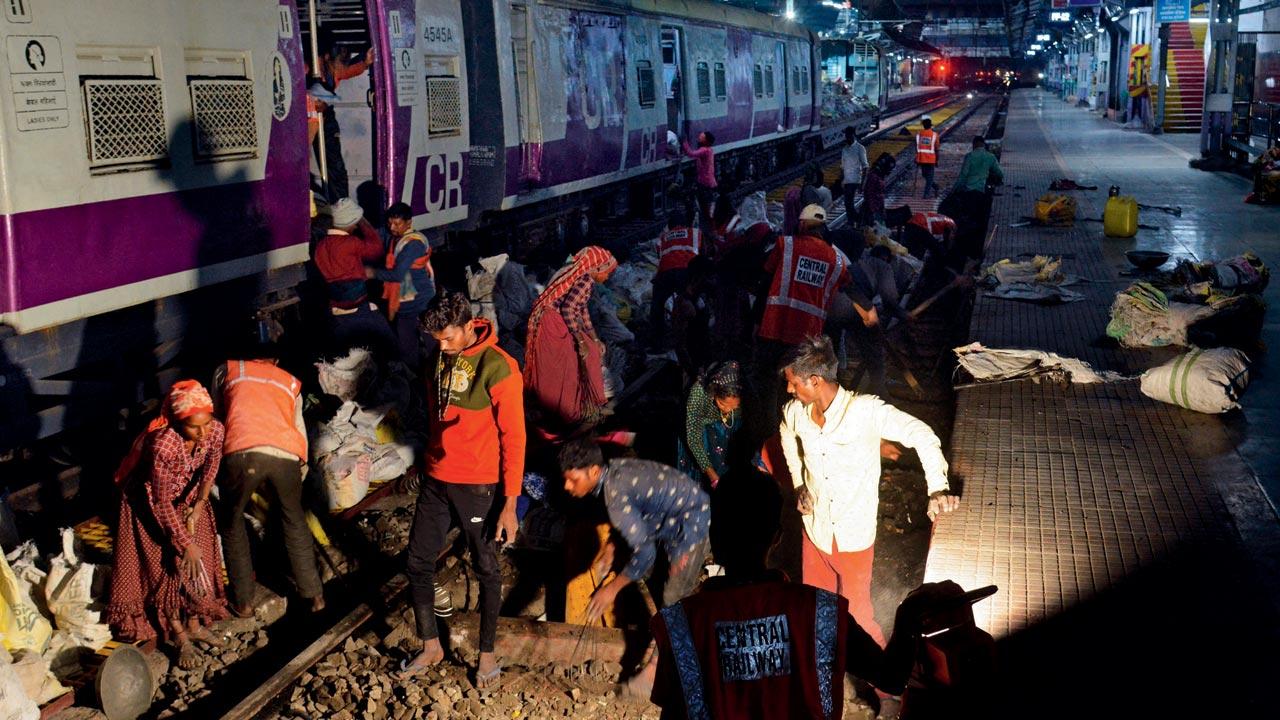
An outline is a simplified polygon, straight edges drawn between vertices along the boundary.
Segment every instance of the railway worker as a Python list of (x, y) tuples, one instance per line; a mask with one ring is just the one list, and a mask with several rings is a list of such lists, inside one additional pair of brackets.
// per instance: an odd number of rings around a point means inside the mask
[(783, 455), (797, 495), (797, 506), (803, 517), (802, 565), (803, 583), (837, 593), (848, 600), (853, 619), (883, 648), (886, 642), (875, 619), (870, 590), (876, 531), (882, 438), (917, 450), (929, 492), (928, 515), (931, 519), (958, 506), (958, 498), (948, 491), (947, 465), (937, 436), (928, 425), (871, 395), (855, 395), (836, 382), (837, 363), (830, 339), (815, 336), (794, 347), (783, 362), (788, 393), (794, 398), (785, 406), (779, 430)]
[(924, 615), (941, 594), (961, 592), (951, 581), (925, 585), (909, 594), (897, 610), (893, 635), (884, 649), (856, 623), (849, 621), (847, 599), (829, 591), (790, 581), (781, 571), (769, 569), (765, 562), (781, 531), (782, 496), (774, 478), (753, 469), (733, 472), (712, 492), (710, 542), (715, 561), (724, 568), (724, 575), (707, 579), (699, 591), (653, 616), (651, 623), (658, 653), (651, 701), (662, 708), (662, 718), (749, 718), (775, 719), (839, 717), (842, 713), (846, 671), (885, 692), (901, 694), (913, 668)]
[[(422, 651), (402, 666), (402, 677), (414, 677), (444, 659), (435, 616), (435, 565), (445, 543), (453, 514), (459, 518), (480, 586), (479, 658), (475, 684), (482, 690), (496, 685), (502, 673), (494, 653), (502, 588), (496, 548), (514, 542), (517, 530), (516, 503), (522, 487), (526, 444), (522, 378), (516, 361), (498, 347), (495, 329), (489, 319), (473, 318), (470, 301), (461, 293), (449, 292), (434, 297), (423, 314), (422, 326), (440, 345), (428, 364), (427, 389), (428, 443), (422, 462), (423, 482), (418, 496), (407, 552), (407, 568), (418, 633), (423, 642)], [(497, 510), (496, 529), (489, 521)]]
[(770, 278), (761, 323), (757, 332), (756, 371), (766, 420), (771, 426), (777, 415), (781, 386), (777, 376), (778, 362), (789, 350), (811, 336), (821, 335), (829, 308), (837, 291), (851, 282), (847, 258), (824, 239), (826, 211), (816, 205), (810, 205), (801, 212), (799, 235), (779, 237), (765, 262), (764, 269)]
[(412, 228), (412, 211), (407, 203), (395, 203), (386, 211), (386, 219), (391, 238), (391, 246), (386, 255), (384, 269), (369, 268), (369, 276), (383, 281), (383, 296), (387, 303), (386, 308), (396, 336), (401, 360), (416, 371), (422, 362), (422, 337), (419, 325), (422, 313), (436, 292), (431, 258), (432, 248), (426, 237)]
[(221, 464), (224, 427), (213, 415), (213, 402), (206, 388), (192, 379), (175, 383), (164, 400), (161, 412), (135, 440), (113, 478), (121, 496), (107, 616), (114, 637), (131, 642), (161, 637), (177, 650), (177, 665), (186, 670), (200, 664), (193, 639), (216, 645), (219, 641), (208, 631), (209, 624), (227, 617), (225, 598), (219, 571), (222, 563), (213, 513), (208, 500)]
[[(953, 188), (952, 194), (944, 201), (947, 206), (956, 208), (955, 215), (958, 221), (957, 240), (958, 249), (971, 258), (981, 257), (983, 243), (989, 222), (992, 200), (989, 187), (1003, 182), (1003, 171), (996, 157), (987, 149), (984, 136), (975, 136), (971, 141), (972, 149), (964, 158), (959, 176)], [(941, 205), (940, 210), (947, 212)]]
[(711, 131), (703, 131), (697, 135), (697, 148), (691, 148), (686, 139), (682, 145), (685, 155), (693, 159), (695, 164), (695, 195), (698, 204), (702, 228), (710, 228), (715, 192), (717, 185), (715, 174), (714, 152), (713, 147), (716, 138)]
[(324, 608), (325, 602), (312, 539), (301, 500), (304, 474), (308, 455), (308, 440), (302, 412), (301, 381), (278, 367), (278, 355), (274, 346), (259, 345), (240, 359), (233, 359), (216, 369), (212, 386), (216, 409), (224, 421), (223, 472), (219, 481), (220, 499), (219, 527), (222, 533), (233, 612), (240, 617), (252, 617), (256, 586), (244, 514), (253, 494), (266, 484), (262, 494), (268, 495), (281, 517), (286, 549), (298, 591), (316, 613)]
[[(594, 593), (586, 612), (588, 623), (594, 622), (612, 606), (619, 592), (628, 584), (649, 578), (660, 546), (667, 559), (668, 569), (659, 597), (664, 608), (691, 594), (698, 582), (708, 551), (709, 499), (698, 484), (679, 470), (657, 462), (637, 459), (616, 459), (606, 462), (600, 446), (593, 439), (579, 438), (566, 443), (559, 452), (559, 462), (563, 475), (565, 492), (576, 498), (594, 496), (602, 499), (613, 527), (625, 542), (631, 554), (622, 570)], [(599, 576), (607, 575), (616, 555), (616, 545), (609, 541), (597, 566)]]
[(914, 256), (923, 260), (928, 253), (936, 255), (943, 254), (948, 250), (953, 242), (957, 225), (953, 219), (941, 213), (935, 212), (913, 212), (909, 206), (905, 205), (886, 211), (886, 224), (889, 228), (898, 230), (897, 240)]
[(313, 260), (328, 286), (334, 351), (342, 352), (356, 346), (372, 347), (382, 357), (394, 355), (395, 339), (386, 319), (371, 306), (368, 299), (366, 285), (366, 265), (384, 261), (384, 244), (378, 233), (364, 217), (361, 207), (349, 198), (342, 198), (329, 207), (333, 226), (316, 245)]
[(655, 347), (661, 346), (665, 333), (664, 309), (668, 299), (684, 287), (690, 262), (704, 253), (704, 235), (695, 222), (694, 207), (682, 203), (669, 219), (667, 227), (659, 237), (658, 250), (659, 259), (657, 271), (654, 277), (649, 320)]
[(617, 267), (617, 261), (609, 251), (597, 246), (588, 246), (577, 253), (552, 278), (536, 301), (529, 316), (524, 377), (526, 390), (549, 431), (564, 431), (597, 424), (603, 417), (607, 401), (603, 380), (604, 366), (604, 348), (589, 317), (589, 303), (594, 283), (604, 283)]
[(935, 172), (938, 160), (940, 136), (932, 128), (932, 119), (926, 116), (921, 122), (922, 128), (916, 135), (915, 139), (916, 155), (916, 162), (925, 181), (922, 198), (937, 197), (937, 187), (935, 183)]
[(842, 185), (846, 216), (851, 220), (855, 217), (856, 203), (856, 194), (864, 182), (869, 163), (866, 148), (859, 140), (853, 127), (847, 127), (845, 133), (846, 147), (841, 151)]
[[(365, 73), (374, 61), (374, 51), (371, 46), (358, 60), (345, 51), (340, 51), (332, 33), (325, 29), (321, 29), (318, 40), (319, 66), (317, 76), (319, 83), (330, 93), (335, 94), (341, 82)], [(324, 138), (328, 178), (328, 199), (332, 201), (349, 196), (348, 176), (342, 152), (340, 131), (333, 102), (325, 102), (321, 111), (323, 118)]]

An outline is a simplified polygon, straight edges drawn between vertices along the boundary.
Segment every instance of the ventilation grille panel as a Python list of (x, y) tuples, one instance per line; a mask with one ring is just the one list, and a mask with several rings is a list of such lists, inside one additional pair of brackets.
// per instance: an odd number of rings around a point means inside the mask
[(85, 80), (83, 84), (88, 130), (90, 166), (96, 168), (108, 166), (135, 164), (158, 164), (169, 157), (162, 88), (159, 80), (146, 78), (142, 79), (105, 79)]
[(193, 112), (195, 151), (199, 157), (207, 159), (255, 155), (259, 147), (252, 81), (240, 79), (189, 80)]
[(429, 77), (425, 80), (427, 84), (428, 114), (428, 125), (429, 135), (434, 137), (460, 134), (463, 120), (460, 79), (452, 77)]

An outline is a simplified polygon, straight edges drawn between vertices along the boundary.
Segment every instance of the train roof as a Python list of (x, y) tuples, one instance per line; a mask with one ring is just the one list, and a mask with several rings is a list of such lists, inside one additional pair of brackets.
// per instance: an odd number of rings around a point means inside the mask
[(607, 10), (630, 11), (641, 13), (698, 20), (809, 40), (812, 36), (806, 28), (794, 22), (751, 10), (703, 0), (597, 0), (590, 2), (579, 0), (538, 0), (543, 4), (572, 7), (595, 11)]

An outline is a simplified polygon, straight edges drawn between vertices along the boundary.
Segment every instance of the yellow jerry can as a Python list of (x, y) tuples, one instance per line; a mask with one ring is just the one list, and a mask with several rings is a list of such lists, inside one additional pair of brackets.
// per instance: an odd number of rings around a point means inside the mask
[(1132, 196), (1114, 196), (1108, 198), (1104, 213), (1104, 234), (1109, 237), (1128, 238), (1137, 234), (1139, 210), (1138, 204)]

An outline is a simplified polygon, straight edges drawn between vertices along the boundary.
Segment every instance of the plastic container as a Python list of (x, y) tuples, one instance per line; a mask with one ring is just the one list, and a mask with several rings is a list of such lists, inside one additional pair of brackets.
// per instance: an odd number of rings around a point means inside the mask
[(1132, 196), (1116, 196), (1108, 198), (1104, 213), (1104, 234), (1109, 237), (1126, 238), (1133, 237), (1137, 233), (1139, 211), (1138, 204)]

